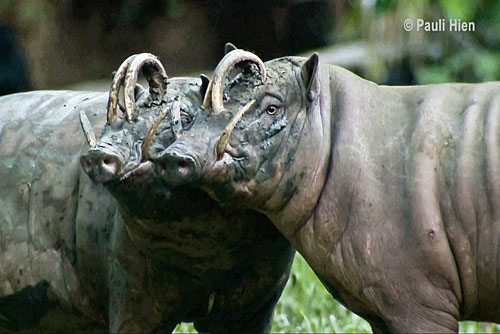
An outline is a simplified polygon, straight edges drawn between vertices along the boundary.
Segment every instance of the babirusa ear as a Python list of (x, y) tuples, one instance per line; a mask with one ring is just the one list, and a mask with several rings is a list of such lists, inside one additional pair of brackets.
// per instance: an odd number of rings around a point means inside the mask
[(320, 86), (319, 81), (319, 56), (316, 52), (303, 64), (301, 72), (302, 79), (307, 90), (307, 97), (310, 103), (314, 100), (319, 93)]
[(235, 45), (229, 42), (225, 44), (224, 55), (225, 53), (225, 55), (234, 50), (238, 49)]

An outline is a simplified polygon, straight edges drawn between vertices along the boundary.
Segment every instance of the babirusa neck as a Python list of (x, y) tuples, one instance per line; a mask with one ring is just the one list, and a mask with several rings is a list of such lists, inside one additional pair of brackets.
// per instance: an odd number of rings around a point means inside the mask
[(280, 207), (269, 208), (268, 216), (278, 229), (292, 242), (294, 236), (311, 215), (317, 205), (327, 177), (331, 150), (331, 137), (332, 105), (330, 89), (330, 77), (328, 71), (322, 71), (320, 79), (321, 88), (320, 92), (310, 106), (307, 111), (303, 110), (302, 115), (305, 119), (304, 123), (292, 162), (286, 169), (273, 197), (285, 195), (288, 199), (285, 203), (281, 203)]

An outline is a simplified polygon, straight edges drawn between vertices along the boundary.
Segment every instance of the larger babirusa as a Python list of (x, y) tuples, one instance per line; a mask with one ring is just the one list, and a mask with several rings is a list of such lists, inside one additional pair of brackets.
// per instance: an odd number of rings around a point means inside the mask
[[(464, 84), (447, 84), (407, 87), (378, 86), (336, 66), (321, 64), (316, 53), (309, 58), (285, 57), (265, 62), (267, 80), (263, 83), (260, 60), (254, 71), (247, 71), (237, 75), (212, 98), (226, 101), (220, 112), (208, 109), (200, 113), (189, 134), (154, 156), (156, 168), (165, 180), (202, 188), (225, 206), (250, 208), (262, 212), (306, 259), (336, 299), (369, 321), (375, 332), (456, 332), (459, 320), (500, 321), (500, 259), (499, 253), (500, 227), (500, 83)], [(227, 56), (218, 67), (226, 70), (214, 75), (224, 79), (239, 59)], [(185, 158), (192, 162), (187, 166), (181, 163)]]
[[(238, 333), (243, 332), (268, 332), (270, 328), (275, 305), (286, 283), (295, 252), (265, 216), (254, 211), (244, 210), (224, 210), (204, 192), (199, 189), (169, 186), (155, 173), (148, 155), (163, 151), (175, 140), (189, 135), (190, 128), (198, 121), (197, 116), (208, 86), (208, 77), (167, 79), (162, 66), (152, 55), (137, 55), (126, 60), (115, 75), (108, 104), (108, 121), (99, 140), (81, 158), (82, 166), (92, 180), (103, 185), (117, 201), (123, 221), (115, 224), (113, 232), (113, 262), (109, 286), (110, 294), (110, 332), (137, 332), (154, 331), (171, 332), (179, 322), (193, 322), (196, 329), (202, 332)], [(120, 89), (123, 83), (125, 96), (132, 95), (142, 63), (147, 67), (146, 79), (156, 78), (153, 87), (163, 87), (157, 95), (137, 94), (141, 89), (135, 89), (137, 102), (126, 103), (121, 118), (113, 111), (117, 108)], [(83, 113), (82, 125), (86, 123)]]
[(80, 129), (79, 111), (89, 114), (89, 123), (99, 132), (106, 120), (106, 93), (68, 91), (35, 91), (27, 93), (8, 95), (0, 98), (0, 316), (0, 332), (75, 332), (88, 330), (107, 331), (108, 305), (108, 275), (110, 252), (110, 236), (116, 216), (116, 203), (104, 189), (95, 186), (81, 170), (79, 158), (87, 143)]

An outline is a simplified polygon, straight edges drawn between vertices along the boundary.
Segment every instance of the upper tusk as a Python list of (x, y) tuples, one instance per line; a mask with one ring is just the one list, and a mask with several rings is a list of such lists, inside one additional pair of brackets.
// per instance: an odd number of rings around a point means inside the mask
[(211, 80), (208, 85), (203, 101), (202, 108), (203, 110), (207, 110), (210, 109), (211, 105), (212, 86), (212, 82), (214, 82)]
[(120, 66), (113, 78), (108, 100), (107, 111), (107, 123), (110, 124), (113, 122), (116, 117), (116, 109), (118, 104), (118, 100), (120, 88), (122, 84), (125, 74), (130, 63), (137, 55), (132, 55), (127, 58)]
[(252, 100), (245, 105), (231, 120), (223, 131), (221, 136), (218, 141), (216, 145), (216, 152), (217, 160), (220, 160), (222, 157), (228, 141), (231, 134), (233, 130), (237, 123), (242, 117), (254, 104), (257, 100)]
[(258, 65), (260, 70), (262, 83), (265, 83), (267, 77), (265, 65), (259, 57), (252, 53), (244, 50), (237, 49), (226, 54), (216, 67), (211, 84), (211, 106), (214, 113), (219, 113), (224, 110), (223, 101), (223, 96), (224, 80), (236, 64), (245, 61), (253, 62)]
[(132, 121), (135, 109), (135, 96), (134, 91), (138, 76), (140, 70), (145, 66), (144, 73), (148, 82), (150, 95), (155, 101), (160, 102), (166, 90), (167, 78), (166, 72), (158, 58), (149, 53), (141, 53), (136, 56), (129, 65), (125, 78), (124, 96), (125, 104), (125, 109), (127, 121)]
[(151, 142), (158, 127), (163, 120), (169, 112), (169, 108), (167, 107), (166, 107), (155, 121), (149, 130), (143, 142), (141, 147), (142, 155), (142, 159), (143, 161), (148, 159), (149, 157), (149, 148), (151, 144)]

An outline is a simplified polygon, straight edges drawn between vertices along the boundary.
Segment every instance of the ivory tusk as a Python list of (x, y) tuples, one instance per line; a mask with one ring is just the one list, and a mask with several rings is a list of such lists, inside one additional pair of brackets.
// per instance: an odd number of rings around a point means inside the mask
[(114, 75), (109, 95), (107, 109), (107, 123), (110, 124), (113, 122), (116, 117), (116, 108), (118, 103), (119, 93), (120, 89), (128, 67), (131, 62), (137, 55), (132, 55), (127, 58), (120, 66)]
[(97, 139), (93, 128), (84, 110), (82, 108), (80, 111), (80, 123), (83, 131), (85, 135), (87, 141), (90, 147), (94, 146), (97, 142)]
[(137, 82), (139, 71), (144, 67), (143, 73), (144, 73), (148, 82), (150, 95), (154, 97), (152, 99), (161, 101), (166, 90), (167, 80), (166, 72), (157, 57), (149, 53), (140, 53), (131, 62), (125, 77), (124, 94), (126, 118), (128, 122), (132, 121), (135, 109), (135, 98), (134, 89)]
[(169, 112), (169, 108), (167, 107), (166, 107), (155, 121), (152, 126), (149, 130), (143, 142), (141, 147), (142, 155), (142, 159), (143, 161), (148, 159), (149, 157), (149, 149), (151, 142), (158, 127), (163, 120)]
[(245, 61), (249, 61), (258, 65), (261, 75), (261, 80), (264, 84), (267, 77), (265, 65), (261, 59), (253, 53), (238, 49), (230, 52), (224, 56), (217, 66), (214, 72), (210, 87), (211, 105), (213, 113), (219, 113), (224, 110), (223, 101), (223, 87), (224, 89), (223, 81), (236, 64)]
[(254, 104), (257, 100), (252, 100), (245, 105), (231, 120), (223, 131), (221, 136), (218, 141), (216, 145), (216, 152), (217, 160), (220, 160), (222, 157), (230, 136), (233, 130), (237, 123), (242, 117)]

